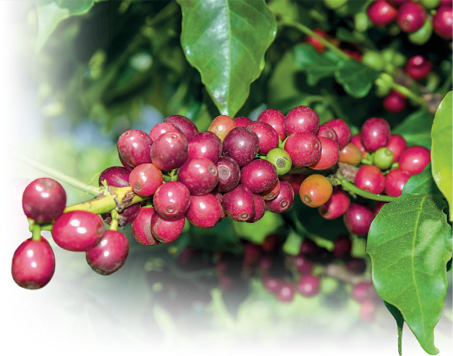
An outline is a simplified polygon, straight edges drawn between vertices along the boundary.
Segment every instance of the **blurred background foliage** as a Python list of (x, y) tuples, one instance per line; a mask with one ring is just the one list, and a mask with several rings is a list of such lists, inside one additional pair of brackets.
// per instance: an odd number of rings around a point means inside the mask
[[(23, 94), (30, 102), (30, 112), (35, 108), (40, 112), (18, 119), (17, 130), (27, 131), (32, 138), (40, 134), (39, 152), (27, 142), (27, 137), (20, 136), (17, 141), (31, 156), (85, 182), (97, 182), (97, 175), (107, 167), (120, 164), (116, 150), (116, 141), (120, 134), (132, 128), (147, 132), (167, 115), (181, 114), (194, 121), (200, 130), (206, 130), (211, 120), (221, 113), (203, 83), (199, 71), (190, 65), (181, 46), (181, 6), (175, 1), (103, 1), (99, 0), (67, 1), (38, 0), (17, 2), (23, 22), (17, 27), (19, 61), (23, 64), (17, 79), (28, 83), (28, 92)], [(350, 298), (351, 285), (344, 282), (324, 283), (319, 295), (311, 299), (297, 295), (291, 304), (282, 304), (266, 291), (256, 278), (221, 293), (214, 278), (215, 251), (226, 251), (237, 256), (242, 254), (245, 239), (260, 245), (266, 236), (276, 231), (284, 241), (283, 252), (295, 255), (304, 237), (322, 238), (327, 248), (332, 248), (328, 243), (346, 232), (343, 221), (324, 221), (315, 209), (306, 208), (297, 198), (289, 214), (276, 215), (268, 213), (258, 224), (241, 224), (226, 220), (207, 232), (191, 226), (175, 243), (146, 248), (135, 243), (127, 227), (126, 231), (131, 243), (130, 257), (124, 268), (108, 279), (91, 273), (81, 257), (56, 259), (71, 278), (81, 278), (83, 289), (102, 297), (122, 291), (115, 299), (131, 300), (131, 294), (142, 293), (136, 306), (152, 316), (160, 331), (170, 337), (179, 324), (189, 326), (196, 320), (208, 319), (219, 327), (246, 333), (260, 325), (260, 340), (266, 339), (266, 333), (280, 334), (272, 325), (286, 325), (283, 330), (294, 330), (288, 338), (300, 330), (328, 330), (337, 334), (338, 341), (349, 329), (358, 327), (356, 342), (363, 345), (375, 335), (395, 335), (394, 323), (385, 308), (380, 308), (375, 325), (367, 324), (365, 332), (359, 330), (364, 322), (359, 319), (359, 304)], [(400, 113), (390, 114), (382, 107), (382, 96), (377, 95), (373, 75), (368, 79), (372, 86), (358, 97), (348, 94), (330, 73), (305, 65), (304, 60), (312, 53), (305, 47), (306, 36), (296, 28), (284, 26), (279, 22), (275, 38), (265, 53), (263, 71), (250, 87), (250, 92), (240, 110), (231, 116), (246, 116), (254, 120), (260, 112), (269, 107), (280, 109), (285, 114), (296, 105), (308, 105), (318, 113), (322, 122), (339, 117), (350, 123), (353, 133), (357, 133), (364, 121), (371, 117), (383, 117), (412, 144), (430, 145), (429, 129), (434, 116), (411, 103)], [(283, 18), (302, 23), (309, 28), (321, 28), (332, 37), (338, 47), (362, 54), (369, 50), (380, 51), (391, 47), (407, 58), (422, 52), (433, 61), (433, 73), (422, 84), (444, 95), (451, 88), (451, 47), (436, 35), (425, 45), (415, 46), (393, 26), (358, 30), (354, 20), (356, 14), (364, 12), (369, 1), (349, 1), (346, 7), (334, 10), (326, 7), (322, 1), (271, 0), (266, 2), (278, 21)], [(188, 249), (198, 255), (192, 272), (188, 264), (184, 267), (177, 258)], [(69, 189), (69, 203), (76, 203), (89, 197)], [(364, 242), (355, 237), (356, 256), (364, 257)], [(24, 169), (24, 176), (36, 175), (35, 171)], [(143, 316), (136, 315), (135, 323), (143, 323)], [(446, 310), (451, 322), (451, 303)], [(40, 128), (33, 124), (33, 119), (40, 122)], [(369, 267), (363, 278), (369, 278)], [(148, 320), (147, 329), (153, 328)]]

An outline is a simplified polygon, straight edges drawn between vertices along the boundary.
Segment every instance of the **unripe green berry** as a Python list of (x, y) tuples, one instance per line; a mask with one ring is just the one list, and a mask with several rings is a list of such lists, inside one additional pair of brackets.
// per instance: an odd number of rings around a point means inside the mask
[(376, 94), (377, 96), (382, 97), (388, 95), (391, 89), (387, 82), (380, 78), (379, 78), (375, 80), (376, 90)]
[(384, 61), (382, 57), (378, 52), (372, 51), (366, 51), (362, 58), (362, 62), (366, 65), (378, 71), (381, 71), (384, 67)]
[(330, 277), (323, 276), (320, 280), (320, 292), (326, 295), (333, 294), (338, 288), (339, 284), (337, 279)]
[(336, 9), (344, 5), (347, 1), (348, 0), (324, 0), (324, 2), (325, 6), (331, 9)]
[(387, 63), (386, 65), (385, 63), (385, 68), (384, 68), (386, 73), (390, 74), (391, 76), (395, 76), (397, 73), (397, 68), (391, 63)]
[(271, 150), (267, 153), (266, 160), (270, 162), (275, 166), (277, 170), (277, 174), (280, 176), (285, 174), (288, 173), (291, 168), (292, 164), (292, 161), (289, 155), (284, 149), (279, 148), (275, 148)]
[(426, 43), (431, 37), (433, 30), (433, 26), (431, 18), (428, 17), (422, 27), (418, 30), (414, 32), (408, 34), (408, 39), (414, 44), (418, 45), (422, 45)]
[(385, 48), (381, 53), (382, 56), (385, 62), (389, 63), (393, 62), (393, 61), (395, 54), (395, 50), (391, 48)]
[(394, 161), (394, 156), (391, 150), (386, 147), (382, 147), (375, 151), (373, 159), (373, 165), (382, 170), (386, 170), (390, 168), (392, 165)]
[(361, 12), (354, 15), (354, 21), (355, 29), (360, 32), (364, 32), (369, 28), (370, 24), (370, 22), (367, 14), (363, 12)]
[(428, 9), (433, 9), (437, 8), (441, 1), (442, 0), (420, 0), (420, 1), (425, 8)]

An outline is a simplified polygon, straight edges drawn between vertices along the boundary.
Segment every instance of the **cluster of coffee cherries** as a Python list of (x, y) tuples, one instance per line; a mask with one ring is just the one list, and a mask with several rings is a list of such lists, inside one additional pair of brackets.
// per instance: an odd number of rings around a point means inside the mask
[(374, 25), (381, 26), (387, 25), (396, 20), (398, 25), (401, 30), (409, 34), (409, 39), (412, 43), (420, 45), (426, 43), (430, 38), (433, 30), (440, 36), (446, 39), (452, 40), (453, 19), (452, 0), (422, 0), (418, 1), (406, 0), (375, 0), (367, 9), (367, 13), (368, 17)]

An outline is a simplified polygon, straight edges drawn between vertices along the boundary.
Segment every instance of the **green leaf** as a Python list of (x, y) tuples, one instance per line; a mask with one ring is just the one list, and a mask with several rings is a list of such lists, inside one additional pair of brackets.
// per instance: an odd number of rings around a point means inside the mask
[(428, 164), (422, 172), (418, 174), (411, 176), (404, 186), (403, 190), (403, 194), (415, 193), (424, 194), (440, 194), (440, 192), (436, 185), (436, 184), (432, 176), (431, 169), (431, 164)]
[(323, 54), (319, 54), (311, 45), (305, 43), (294, 46), (295, 62), (298, 67), (307, 73), (308, 78), (307, 79), (308, 84), (312, 86), (316, 85), (320, 79), (327, 77), (333, 76), (340, 64), (343, 63), (339, 57), (331, 51), (327, 51)]
[(222, 114), (233, 117), (242, 106), (248, 97), (251, 83), (258, 78), (264, 67), (264, 56), (265, 52), (275, 38), (277, 27), (275, 16), (269, 9), (264, 1), (253, 1), (213, 0), (209, 1), (197, 0), (178, 0), (183, 13), (181, 41), (187, 60), (200, 72), (201, 78), (217, 107)]
[(267, 211), (263, 217), (263, 218), (253, 224), (244, 222), (232, 221), (233, 227), (237, 235), (241, 237), (245, 238), (257, 244), (262, 244), (266, 236), (273, 232), (277, 231), (278, 229), (283, 223), (281, 216), (277, 214)]
[(445, 204), (441, 196), (418, 194), (410, 194), (400, 196), (390, 203), (385, 204), (371, 225), (368, 236), (368, 242), (367, 251), (372, 258), (373, 282), (380, 297), (397, 308), (425, 351), (430, 354), (437, 354), (438, 350), (434, 345), (434, 327), (439, 321), (447, 289), (446, 265), (452, 254), (451, 229), (443, 212)]
[(35, 0), (37, 8), (38, 20), (38, 34), (36, 42), (36, 52), (40, 51), (49, 37), (57, 27), (60, 22), (72, 16), (84, 14), (90, 10), (94, 3), (94, 0), (80, 0), (76, 1), (72, 0)]
[(419, 110), (405, 118), (404, 121), (393, 130), (393, 134), (400, 134), (406, 139), (408, 146), (416, 145), (420, 145), (431, 149), (431, 141), (430, 132), (433, 122), (433, 115), (424, 110)]
[(451, 90), (445, 97), (439, 106), (436, 112), (431, 132), (432, 142), (432, 149), (431, 153), (432, 165), (432, 174), (437, 185), (442, 193), (448, 201), (450, 211), (448, 220), (453, 221), (453, 212), (452, 171), (453, 171), (452, 162), (452, 94)]
[(354, 60), (349, 60), (341, 63), (338, 69), (335, 73), (335, 77), (338, 83), (340, 83), (348, 94), (356, 98), (361, 98), (367, 95), (373, 86), (375, 80), (379, 75), (380, 73), (371, 68)]
[(399, 355), (402, 355), (402, 336), (404, 323), (404, 319), (400, 311), (394, 306), (384, 301), (384, 303), (387, 308), (390, 312), (394, 318), (397, 324), (398, 334), (398, 351)]

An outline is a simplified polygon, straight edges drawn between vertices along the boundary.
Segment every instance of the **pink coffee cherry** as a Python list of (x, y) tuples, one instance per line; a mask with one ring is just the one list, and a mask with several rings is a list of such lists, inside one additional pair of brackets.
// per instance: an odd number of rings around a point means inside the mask
[(150, 153), (151, 160), (154, 165), (161, 170), (168, 171), (180, 167), (188, 158), (188, 141), (182, 133), (176, 132), (165, 132), (158, 137), (154, 142), (151, 148)]
[(399, 168), (411, 174), (412, 175), (421, 173), (426, 166), (426, 165), (430, 163), (431, 159), (430, 154), (430, 150), (422, 146), (413, 146), (406, 148), (402, 153), (399, 159)]
[(149, 135), (153, 141), (153, 142), (162, 134), (166, 132), (177, 132), (182, 133), (182, 131), (178, 128), (172, 124), (164, 122), (155, 125), (151, 130), (149, 134)]
[[(326, 47), (325, 45), (316, 38), (312, 36), (307, 36), (306, 41), (309, 44), (319, 53), (323, 53), (325, 51)], [(317, 28), (313, 29), (312, 30), (312, 31), (321, 37), (328, 40), (328, 36), (324, 30)]]
[(385, 191), (386, 195), (398, 197), (397, 196), (401, 196), (404, 186), (408, 180), (410, 178), (411, 174), (401, 169), (394, 169), (387, 174), (385, 178)]
[(334, 129), (329, 126), (325, 124), (321, 125), (320, 125), (317, 134), (318, 137), (325, 137), (330, 139), (338, 144), (338, 137)]
[(324, 218), (328, 220), (332, 220), (337, 218), (341, 216), (348, 210), (350, 203), (350, 199), (348, 194), (339, 189), (334, 189), (331, 196), (327, 202), (319, 207), (318, 208), (320, 215)]
[(267, 123), (272, 126), (277, 133), (281, 141), (284, 141), (286, 137), (284, 126), (285, 117), (282, 112), (276, 109), (274, 109), (270, 108), (265, 110), (258, 116), (257, 121), (259, 121)]
[(288, 136), (297, 132), (310, 132), (316, 134), (318, 130), (320, 123), (318, 114), (313, 110), (306, 106), (298, 106), (287, 112), (289, 113), (285, 116), (284, 127), (286, 135)]
[(251, 219), (255, 212), (255, 206), (253, 194), (245, 185), (239, 184), (236, 188), (231, 191), (226, 193), (223, 195), (222, 206), (225, 212), (232, 220), (239, 221), (246, 221)]
[(385, 179), (380, 169), (373, 165), (363, 165), (357, 172), (355, 178), (354, 184), (359, 188), (374, 194), (380, 194), (383, 192), (385, 185)]
[(298, 254), (298, 255), (290, 257), (289, 262), (296, 267), (297, 272), (301, 274), (309, 274), (312, 270), (314, 266), (314, 262), (311, 261), (306, 255), (302, 254)]
[(261, 194), (263, 198), (265, 201), (272, 200), (277, 197), (280, 191), (280, 181), (278, 178), (275, 183), (272, 187), (267, 190), (262, 192)]
[(342, 149), (350, 142), (351, 138), (351, 131), (348, 125), (344, 120), (340, 119), (333, 119), (328, 121), (324, 124), (334, 129), (336, 133), (338, 138), (338, 142), (340, 150)]
[(356, 134), (351, 137), (351, 141), (349, 141), (359, 148), (362, 154), (362, 158), (366, 159), (366, 154), (367, 152), (363, 145), (362, 141), (361, 140), (361, 136), (360, 134)]
[(383, 98), (383, 107), (388, 111), (393, 113), (397, 113), (403, 111), (406, 106), (407, 102), (407, 98), (403, 95), (397, 91), (392, 89), (388, 95)]
[(151, 207), (141, 207), (139, 213), (135, 219), (131, 224), (132, 233), (135, 239), (139, 244), (148, 246), (149, 245), (155, 245), (159, 243), (159, 241), (155, 239), (151, 232), (151, 218), (155, 213), (155, 209)]
[(262, 278), (262, 282), (265, 289), (272, 293), (275, 293), (280, 289), (283, 282), (283, 281), (277, 278), (269, 276), (265, 276)]
[(367, 10), (367, 14), (372, 23), (378, 26), (386, 25), (392, 22), (396, 18), (397, 14), (397, 10), (390, 4), (384, 0), (379, 0), (371, 3)]
[(205, 194), (207, 195), (193, 196), (190, 197), (190, 205), (186, 213), (186, 218), (194, 225), (200, 228), (207, 229), (214, 227), (217, 223), (221, 217), (222, 213), (222, 207), (220, 203), (213, 194)]
[(251, 192), (256, 194), (261, 193), (271, 188), (275, 184), (278, 179), (277, 171), (274, 165), (268, 161), (263, 159), (257, 159), (244, 166), (241, 170), (241, 183), (248, 187), (251, 191)]
[(433, 27), (435, 32), (440, 36), (446, 39), (452, 39), (453, 25), (453, 12), (451, 2), (448, 4), (441, 4), (437, 10), (437, 11), (433, 18)]
[(253, 122), (250, 118), (244, 117), (238, 117), (233, 119), (236, 125), (236, 127), (246, 127)]
[(234, 159), (240, 167), (242, 167), (253, 161), (259, 151), (260, 146), (258, 137), (256, 133), (252, 131), (249, 127), (234, 127), (225, 137), (223, 143), (223, 155)]
[(416, 55), (410, 58), (409, 58), (406, 64), (404, 69), (407, 75), (409, 75), (412, 79), (416, 80), (420, 80), (426, 77), (430, 72), (432, 68), (432, 62), (428, 59), (421, 55)]
[(360, 315), (363, 320), (367, 322), (371, 322), (374, 320), (376, 312), (377, 307), (376, 302), (370, 299), (366, 299), (362, 304), (360, 310)]
[(218, 180), (218, 173), (216, 165), (213, 162), (206, 158), (193, 158), (186, 161), (178, 170), (178, 181), (186, 186), (189, 190), (191, 195), (203, 195), (209, 193), (217, 186)]
[(405, 139), (400, 135), (396, 134), (392, 134), (390, 138), (389, 142), (386, 147), (390, 149), (390, 150), (393, 154), (394, 158), (394, 162), (398, 162), (400, 156), (402, 152), (406, 149), (407, 145), (407, 143)]
[(153, 205), (157, 213), (164, 218), (171, 219), (176, 218), (186, 213), (187, 210), (190, 204), (190, 192), (186, 185), (185, 185), (180, 182), (167, 182), (159, 187), (156, 191), (153, 197)]
[(322, 148), (320, 139), (314, 133), (308, 132), (297, 132), (290, 135), (286, 140), (284, 150), (289, 154), (293, 164), (300, 166), (308, 166), (318, 161), (321, 156), (321, 152)]
[(127, 169), (131, 170), (138, 165), (146, 163), (151, 163), (150, 150), (153, 144), (153, 141), (150, 136), (146, 133), (140, 130), (133, 129), (124, 132), (119, 138), (117, 142), (117, 148), (120, 159), (123, 164)]
[(259, 141), (259, 155), (265, 155), (274, 148), (278, 147), (279, 141), (279, 137), (277, 133), (273, 127), (267, 123), (259, 121), (255, 121), (248, 125), (251, 130), (257, 134)]
[(327, 169), (335, 165), (339, 160), (339, 153), (340, 153), (338, 144), (334, 141), (328, 138), (324, 137), (319, 137), (321, 144), (321, 154), (319, 159), (314, 163), (310, 165), (310, 168), (317, 170), (322, 170)]
[(290, 208), (294, 200), (294, 191), (289, 183), (285, 181), (280, 181), (280, 191), (278, 195), (275, 199), (265, 202), (266, 206), (266, 209), (272, 212), (277, 213), (282, 213)]
[(223, 150), (223, 143), (217, 135), (212, 132), (208, 131), (203, 131), (193, 136), (191, 140), (188, 143), (188, 154), (189, 158), (206, 158), (215, 163), (219, 160)]
[(280, 285), (280, 287), (276, 292), (277, 299), (281, 301), (282, 302), (289, 302), (293, 300), (294, 298), (295, 289), (294, 285), (289, 282), (285, 281), (283, 281)]
[(181, 130), (187, 141), (191, 140), (193, 136), (199, 132), (195, 124), (190, 120), (184, 116), (180, 115), (170, 115), (163, 120), (164, 123), (168, 123), (172, 124)]
[(357, 202), (355, 203), (351, 203), (349, 208), (343, 216), (344, 222), (347, 229), (350, 233), (361, 236), (362, 235), (366, 235), (375, 216), (373, 210), (369, 204), (364, 202)]
[(301, 276), (297, 284), (297, 290), (302, 296), (307, 297), (312, 297), (318, 294), (320, 286), (320, 278), (311, 274), (306, 274)]
[(400, 28), (405, 32), (411, 33), (416, 31), (422, 27), (426, 19), (427, 14), (425, 9), (420, 3), (413, 1), (407, 1), (399, 7), (397, 17), (397, 21)]
[(51, 247), (45, 238), (41, 236), (41, 241), (35, 241), (30, 238), (25, 241), (18, 247), (14, 253), (12, 261), (11, 271), (13, 279), (20, 287), (28, 289), (39, 289), (45, 286), (52, 279), (55, 269), (55, 259), (53, 251)]
[(184, 228), (185, 222), (185, 215), (181, 215), (175, 218), (171, 219), (167, 219), (160, 216), (160, 215), (156, 213), (151, 216), (151, 232), (155, 239), (163, 243), (168, 243), (172, 242), (178, 238), (181, 234)]
[(129, 184), (134, 192), (139, 195), (146, 196), (150, 196), (154, 194), (158, 188), (162, 185), (163, 181), (163, 176), (161, 170), (154, 165), (150, 163), (142, 164), (135, 167), (131, 172), (129, 176)]
[(364, 147), (368, 152), (374, 152), (378, 149), (387, 145), (390, 139), (391, 134), (391, 130), (389, 125), (387, 121), (381, 118), (371, 118), (366, 120), (361, 129), (360, 137)]

